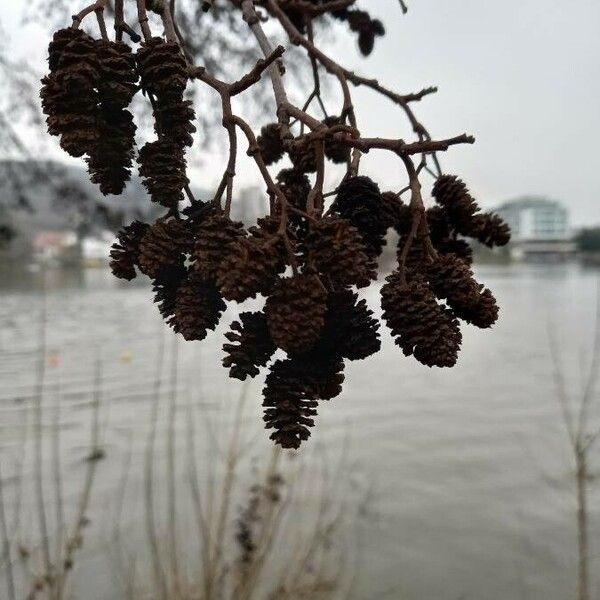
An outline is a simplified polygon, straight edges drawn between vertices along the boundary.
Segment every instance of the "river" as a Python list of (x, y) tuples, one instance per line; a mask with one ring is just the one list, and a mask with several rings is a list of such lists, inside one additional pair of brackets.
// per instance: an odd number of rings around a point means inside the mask
[[(458, 366), (450, 370), (431, 370), (402, 355), (384, 331), (382, 352), (370, 359), (348, 364), (343, 395), (321, 406), (312, 438), (298, 453), (305, 454), (306, 468), (318, 470), (324, 456), (344, 454), (348, 472), (341, 494), (362, 504), (350, 523), (354, 528), (351, 598), (355, 600), (392, 599), (563, 600), (574, 597), (577, 557), (573, 462), (558, 399), (551, 338), (567, 390), (576, 404), (590, 363), (600, 272), (574, 264), (478, 266), (476, 276), (493, 290), (501, 307), (500, 322), (489, 332), (463, 326), (464, 342)], [(118, 505), (129, 532), (141, 519), (140, 498), (149, 424), (155, 397), (163, 398), (157, 414), (158, 469), (167, 464), (163, 435), (172, 425), (177, 452), (186, 447), (190, 412), (212, 415), (209, 428), (218, 439), (231, 425), (231, 414), (244, 385), (228, 378), (220, 363), (223, 326), (203, 343), (174, 342), (174, 336), (160, 324), (147, 284), (122, 285), (104, 269), (5, 276), (0, 291), (0, 438), (6, 512), (9, 518), (20, 512), (19, 539), (34, 540), (38, 529), (34, 491), (35, 434), (57, 425), (61, 432), (62, 486), (65, 506), (76, 506), (86, 467), (94, 394), (101, 390), (102, 401), (98, 421), (98, 445), (104, 458), (98, 464), (81, 567), (73, 573), (75, 595), (86, 600), (115, 598), (114, 583), (101, 559), (104, 535)], [(242, 426), (252, 432), (252, 450), (260, 463), (268, 453), (267, 433), (261, 430), (260, 377), (248, 387)], [(591, 568), (595, 594), (600, 593), (600, 482), (590, 481)], [(47, 512), (54, 515), (51, 438), (41, 448)], [(16, 501), (19, 467), (24, 474), (22, 506)], [(591, 427), (599, 425), (600, 397), (596, 394), (596, 413), (591, 412)], [(40, 421), (36, 424), (36, 401), (41, 399), (37, 385), (43, 385)], [(186, 469), (176, 461), (177, 481), (186, 481)], [(598, 476), (600, 465), (597, 449), (590, 468)], [(128, 492), (122, 491), (124, 465), (128, 464)], [(378, 312), (377, 290), (366, 297)], [(40, 374), (40, 345), (44, 351), (43, 378)], [(235, 314), (228, 311), (222, 323), (228, 324)], [(176, 406), (163, 399), (177, 396)]]

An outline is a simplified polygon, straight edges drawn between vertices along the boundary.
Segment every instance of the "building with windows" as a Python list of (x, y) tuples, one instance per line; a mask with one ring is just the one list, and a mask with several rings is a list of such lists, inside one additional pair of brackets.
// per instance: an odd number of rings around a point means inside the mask
[(494, 211), (502, 217), (509, 225), (512, 233), (511, 242), (514, 255), (519, 256), (544, 255), (569, 255), (576, 251), (573, 239), (573, 233), (570, 227), (568, 210), (559, 202), (539, 197), (523, 197), (504, 203)]

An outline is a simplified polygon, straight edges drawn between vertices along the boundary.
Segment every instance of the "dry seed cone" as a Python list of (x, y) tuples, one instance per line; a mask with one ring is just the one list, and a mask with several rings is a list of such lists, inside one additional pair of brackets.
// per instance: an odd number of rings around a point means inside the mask
[(380, 254), (385, 243), (385, 236), (387, 229), (387, 225), (381, 202), (381, 194), (376, 183), (366, 176), (358, 176), (346, 180), (339, 187), (335, 205), (335, 211), (350, 222), (360, 232), (369, 255), (376, 256)]
[(283, 141), (280, 135), (280, 125), (277, 123), (273, 123), (262, 127), (261, 132), (257, 139), (258, 146), (265, 164), (270, 165), (276, 163), (283, 157), (284, 151)]
[[(324, 151), (326, 158), (337, 164), (345, 164), (350, 158), (351, 152), (350, 147), (332, 137), (325, 138)], [(331, 116), (324, 119), (323, 123), (329, 127), (337, 125), (343, 124), (343, 119), (337, 116)]]
[(192, 272), (180, 285), (176, 295), (174, 313), (168, 323), (176, 333), (181, 333), (186, 341), (204, 340), (209, 330), (214, 330), (218, 324), (222, 314), (226, 310), (226, 305), (214, 284), (205, 281), (196, 273)]
[(361, 235), (358, 230), (347, 221), (339, 217), (334, 216), (325, 218), (311, 225), (310, 232), (305, 241), (305, 245), (308, 249), (310, 259), (319, 272), (327, 276), (334, 286), (341, 287), (348, 285), (367, 286), (377, 277), (377, 263), (367, 255)]
[(474, 226), (473, 219), (475, 215), (479, 210), (479, 206), (470, 194), (464, 182), (455, 176), (447, 175), (443, 175), (437, 179), (432, 191), (432, 194), (437, 202), (444, 210), (452, 227), (459, 233), (467, 236)]
[(122, 279), (131, 280), (136, 277), (136, 272), (135, 267), (138, 263), (139, 247), (141, 240), (149, 228), (148, 224), (137, 221), (133, 222), (121, 229), (117, 236), (117, 240), (113, 245), (110, 252), (110, 267), (113, 274), (117, 277)]
[(188, 76), (186, 62), (178, 43), (165, 41), (161, 38), (153, 38), (147, 42), (142, 43), (136, 54), (136, 59), (143, 89), (160, 99), (163, 96), (178, 93), (183, 94), (187, 84)]
[(196, 231), (196, 239), (193, 253), (194, 269), (206, 279), (215, 279), (220, 265), (223, 259), (227, 255), (229, 245), (238, 238), (244, 235), (242, 223), (233, 221), (223, 213), (215, 212), (201, 223)]
[(388, 280), (381, 290), (383, 317), (396, 341), (406, 356), (413, 355), (418, 361), (427, 366), (450, 367), (456, 363), (462, 339), (458, 322), (450, 310), (438, 304), (424, 279), (417, 274), (407, 282), (403, 280), (399, 272), (395, 272), (386, 279)]
[(167, 138), (163, 138), (156, 141), (145, 144), (140, 150), (138, 158), (140, 176), (143, 177), (143, 184), (151, 196), (152, 201), (169, 208), (176, 207), (183, 199), (183, 189), (189, 182), (186, 173), (186, 162), (183, 149), (181, 146)]
[(107, 40), (98, 40), (96, 44), (100, 70), (99, 95), (101, 103), (112, 108), (124, 108), (128, 107), (137, 90), (137, 78), (135, 59), (129, 46), (123, 42), (115, 42)]
[(241, 302), (249, 298), (254, 298), (258, 294), (268, 294), (277, 281), (281, 268), (283, 251), (280, 238), (276, 235), (263, 231), (262, 235), (251, 235), (247, 237), (241, 237), (228, 246), (227, 252), (220, 264), (217, 275), (217, 284), (225, 299)]
[(191, 244), (190, 234), (185, 222), (175, 219), (164, 221), (158, 221), (151, 226), (142, 238), (139, 247), (139, 253), (138, 264), (141, 271), (152, 278), (159, 276), (162, 270), (168, 267), (176, 266), (183, 263), (185, 259), (185, 254), (189, 252)]
[(270, 337), (265, 315), (261, 312), (244, 312), (239, 315), (239, 321), (234, 321), (225, 336), (229, 343), (223, 345), (226, 356), (223, 360), (223, 365), (229, 369), (230, 377), (244, 380), (248, 377), (255, 377), (259, 372), (259, 368), (266, 365), (277, 348)]
[(313, 426), (316, 413), (317, 401), (314, 399), (317, 393), (315, 381), (311, 378), (307, 378), (304, 369), (298, 367), (297, 363), (293, 359), (277, 360), (272, 366), (266, 378), (263, 393), (264, 420), (267, 429), (274, 429), (270, 437), (275, 443), (285, 448), (292, 448), (297, 449), (310, 435), (309, 428)]
[(280, 280), (272, 293), (267, 300), (265, 307), (265, 312), (270, 333), (273, 340), (277, 346), (290, 353), (299, 353), (309, 350), (317, 341), (325, 319), (327, 294), (316, 275), (297, 275), (290, 278)]
[(179, 287), (188, 277), (188, 269), (182, 264), (177, 264), (161, 269), (159, 274), (153, 281), (154, 302), (158, 305), (159, 311), (164, 319), (168, 324), (175, 313), (177, 294)]
[(131, 176), (131, 169), (133, 160), (136, 128), (132, 115), (128, 110), (114, 109), (102, 109), (98, 122), (98, 136), (95, 146), (91, 150), (87, 159), (88, 169), (92, 183), (99, 184), (100, 190), (104, 195), (111, 194), (121, 194)]

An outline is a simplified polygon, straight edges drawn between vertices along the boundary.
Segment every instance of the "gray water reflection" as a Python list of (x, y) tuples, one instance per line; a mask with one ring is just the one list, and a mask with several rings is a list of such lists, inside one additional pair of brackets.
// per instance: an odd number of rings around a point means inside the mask
[[(559, 342), (567, 384), (573, 391), (579, 385), (591, 348), (599, 272), (573, 264), (478, 267), (477, 277), (492, 288), (502, 309), (500, 322), (491, 332), (464, 328), (464, 348), (458, 366), (451, 370), (430, 370), (401, 355), (386, 333), (381, 353), (367, 361), (347, 365), (344, 395), (322, 406), (311, 444), (328, 451), (341, 448), (349, 436), (350, 460), (356, 464), (356, 489), (371, 488), (371, 501), (359, 525), (361, 558), (353, 598), (522, 599), (558, 600), (573, 596), (576, 559), (575, 518), (571, 459), (555, 393), (548, 341), (549, 330)], [(100, 466), (93, 523), (104, 522), (120, 479), (120, 466), (126, 453), (132, 454), (133, 485), (141, 485), (141, 462), (161, 339), (172, 352), (172, 336), (164, 332), (146, 285), (122, 285), (103, 270), (3, 275), (0, 302), (0, 437), (4, 474), (16, 460), (27, 409), (31, 401), (38, 352), (42, 281), (45, 287), (47, 354), (45, 384), (49, 399), (60, 397), (62, 441), (66, 456), (65, 495), (74, 498), (81, 479), (81, 457), (88, 437), (91, 384), (98, 355), (103, 363), (102, 442), (108, 457)], [(242, 385), (228, 379), (220, 364), (221, 331), (236, 314), (230, 311), (219, 330), (202, 344), (179, 344), (182, 405), (210, 413), (231, 402)], [(600, 487), (596, 485), (592, 501), (592, 542), (600, 558)], [(246, 416), (247, 426), (260, 430), (260, 380), (251, 387), (252, 405)], [(109, 586), (99, 576), (94, 593), (83, 598), (112, 598)], [(378, 312), (377, 289), (366, 298)], [(596, 558), (591, 572), (600, 574), (600, 563)], [(45, 425), (57, 416), (48, 408)]]

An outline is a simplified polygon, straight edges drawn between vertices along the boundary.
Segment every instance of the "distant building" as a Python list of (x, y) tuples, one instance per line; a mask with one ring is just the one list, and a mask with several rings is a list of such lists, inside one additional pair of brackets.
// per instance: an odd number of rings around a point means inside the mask
[(573, 240), (573, 233), (570, 227), (568, 210), (559, 202), (539, 197), (524, 197), (503, 203), (494, 211), (498, 214), (507, 222), (511, 229), (512, 254), (518, 257), (523, 256), (546, 255), (565, 256), (575, 252), (575, 244)]
[(60, 261), (66, 258), (72, 258), (77, 252), (77, 237), (74, 232), (67, 230), (52, 230), (48, 231), (40, 231), (35, 234), (33, 238), (32, 245), (34, 252), (34, 257), (41, 262), (51, 262)]

